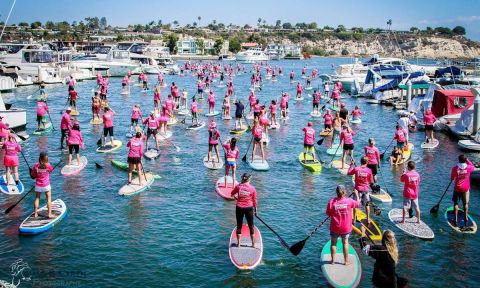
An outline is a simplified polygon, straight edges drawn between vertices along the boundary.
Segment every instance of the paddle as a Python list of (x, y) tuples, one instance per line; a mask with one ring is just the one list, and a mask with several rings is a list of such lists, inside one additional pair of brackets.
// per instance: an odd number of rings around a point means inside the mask
[(386, 148), (384, 152), (380, 154), (380, 159), (383, 159), (385, 154), (386, 153), (388, 149), (391, 145), (395, 139), (392, 139), (388, 146)]
[(146, 175), (143, 164), (140, 160), (140, 166), (141, 166), (145, 181), (148, 182), (146, 176)]
[(246, 162), (247, 158), (247, 155), (253, 141), (253, 137), (252, 135), (251, 140), (245, 154), (242, 158), (242, 161), (245, 162)]
[(333, 154), (331, 159), (329, 163), (326, 165), (325, 166), (325, 167), (330, 168), (333, 161), (338, 151), (338, 149), (339, 149), (341, 145), (339, 144), (338, 143), (337, 149), (336, 149), (334, 154)]
[(31, 173), (28, 175), (31, 175), (32, 171), (32, 169), (27, 160), (22, 150), (20, 151), (23, 158), (26, 164), (29, 169), (29, 173)]
[[(256, 214), (255, 213), (255, 217), (259, 220), (270, 230), (277, 236), (280, 241), (281, 245), (285, 248), (291, 251), (291, 248), (285, 240), (275, 231), (266, 223)], [(292, 253), (293, 255), (293, 252)]]
[(438, 212), (439, 208), (439, 206), (445, 195), (453, 181), (454, 180), (450, 180), (450, 181), (447, 187), (441, 197), (437, 204), (433, 206), (430, 210), (430, 213), (435, 214)]
[(27, 98), (25, 99), (30, 100), (34, 95), (35, 94), (39, 91), (40, 91), (40, 88), (38, 89), (34, 92), (28, 96), (27, 97)]
[[(29, 193), (34, 190), (35, 186), (35, 184), (25, 195), (14, 204), (5, 210), (5, 214), (7, 214), (21, 202)], [(58, 163), (54, 166), (52, 172), (53, 172), (58, 165), (63, 162), (63, 159), (60, 159)]]
[(27, 140), (27, 138), (18, 134), (12, 130), (10, 128), (9, 131), (16, 135), (18, 137), (23, 141)]
[(157, 133), (157, 135), (158, 135), (175, 147), (177, 153), (181, 151), (181, 148), (174, 143), (169, 139), (164, 137), (161, 133)]
[(386, 184), (385, 180), (383, 176), (383, 174), (380, 168), (380, 167), (379, 165), (378, 170), (380, 173), (381, 178), (387, 193), (391, 196), (393, 196), (393, 195), (389, 190)]
[(47, 109), (47, 113), (49, 117), (49, 119), (51, 123), (52, 127), (54, 131), (56, 130), (55, 127), (55, 125), (53, 125), (53, 122), (50, 114), (48, 110)]
[(247, 133), (251, 131), (251, 127), (249, 123), (248, 124), (248, 120), (245, 115), (245, 113), (243, 116), (245, 120), (248, 127), (246, 131)]
[(299, 255), (303, 248), (306, 243), (307, 240), (315, 234), (320, 227), (322, 227), (327, 220), (330, 219), (330, 216), (329, 216), (323, 220), (312, 232), (310, 232), (308, 236), (304, 239), (292, 245), (289, 249), (290, 252), (295, 256)]

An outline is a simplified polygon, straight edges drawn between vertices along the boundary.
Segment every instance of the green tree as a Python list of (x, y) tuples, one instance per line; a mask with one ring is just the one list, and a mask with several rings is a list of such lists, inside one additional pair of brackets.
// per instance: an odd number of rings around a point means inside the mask
[(236, 53), (241, 50), (241, 42), (239, 38), (238, 37), (234, 37), (229, 40), (229, 51)]
[(29, 27), (30, 25), (26, 22), (21, 22), (17, 25), (20, 27)]
[(32, 22), (30, 25), (31, 29), (37, 29), (41, 27), (42, 25), (42, 23), (38, 21), (34, 21), (36, 22)]
[(466, 29), (462, 26), (457, 26), (452, 29), (453, 34), (458, 35), (462, 35), (462, 36), (466, 34)]
[(204, 55), (204, 51), (205, 45), (204, 40), (201, 38), (197, 38), (195, 41), (197, 48), (197, 52), (200, 51), (200, 55)]
[(292, 29), (293, 27), (291, 23), (287, 22), (285, 24), (284, 22), (282, 26), (283, 28), (284, 29)]
[(316, 22), (312, 22), (310, 23), (309, 23), (307, 27), (308, 29), (312, 29), (317, 30), (318, 28), (318, 26)]
[(280, 28), (281, 26), (281, 20), (276, 20), (275, 28), (276, 26), (276, 28)]
[(85, 19), (87, 28), (91, 30), (98, 29), (99, 29), (100, 25), (100, 21), (98, 17), (86, 17)]
[(220, 37), (215, 40), (214, 46), (215, 52), (216, 54), (220, 54), (222, 48), (224, 43), (224, 39)]
[(107, 21), (106, 17), (101, 17), (100, 21), (99, 22), (99, 28), (103, 30), (105, 30), (108, 25), (107, 26)]
[(336, 29), (335, 30), (336, 33), (341, 33), (346, 31), (346, 29), (344, 25), (338, 25)]
[(166, 38), (167, 47), (169, 47), (170, 53), (174, 54), (175, 52), (176, 54), (177, 47), (177, 43), (179, 39), (176, 33), (171, 33), (167, 35)]
[(125, 41), (126, 40), (124, 35), (121, 33), (120, 32), (117, 36), (117, 37), (116, 41), (119, 42)]
[(258, 23), (257, 25), (259, 28), (262, 20), (262, 18), (258, 18), (257, 21)]
[(450, 28), (446, 27), (437, 27), (433, 30), (436, 32), (442, 35), (450, 35), (452, 34), (452, 30)]
[(349, 53), (347, 49), (342, 49), (342, 53), (341, 51), (342, 56), (346, 56), (350, 54)]

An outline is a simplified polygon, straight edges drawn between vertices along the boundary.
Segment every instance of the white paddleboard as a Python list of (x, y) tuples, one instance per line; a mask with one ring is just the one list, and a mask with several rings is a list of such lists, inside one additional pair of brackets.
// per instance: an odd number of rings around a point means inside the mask
[(158, 132), (156, 136), (157, 140), (159, 141), (163, 141), (167, 139), (172, 137), (173, 134), (172, 131), (168, 130), (167, 129), (165, 133), (163, 132)]
[(72, 157), (71, 164), (69, 165), (65, 165), (61, 170), (61, 174), (64, 176), (71, 176), (77, 174), (83, 170), (86, 166), (88, 163), (86, 156), (82, 156), (81, 158), (80, 156), (80, 163), (76, 162), (78, 161)]
[(257, 171), (268, 171), (270, 168), (268, 163), (266, 159), (263, 161), (262, 162), (262, 158), (260, 155), (256, 155), (253, 157), (253, 161), (251, 161), (251, 156), (247, 156), (249, 166), (254, 170)]
[(204, 127), (205, 127), (205, 122), (200, 122), (197, 124), (193, 124), (186, 127), (187, 130), (198, 130)]
[(409, 219), (408, 211), (406, 211), (405, 220), (405, 224), (402, 224), (402, 209), (395, 208), (390, 210), (388, 214), (390, 221), (395, 224), (397, 228), (398, 228), (407, 234), (416, 237), (426, 240), (430, 240), (434, 239), (434, 233), (430, 227), (422, 221), (420, 221), (420, 224), (417, 224), (417, 217), (415, 216)]
[(153, 148), (149, 148), (148, 150), (144, 152), (143, 156), (148, 159), (151, 160), (153, 160), (159, 157), (160, 155), (159, 151), (157, 149)]
[(67, 210), (65, 203), (61, 199), (57, 199), (51, 202), (52, 214), (53, 218), (48, 218), (48, 209), (46, 205), (38, 209), (38, 217), (34, 219), (34, 213), (30, 214), (21, 224), (19, 227), (19, 233), (24, 234), (38, 234), (50, 230), (53, 226), (59, 222), (65, 217)]
[(424, 142), (421, 144), (421, 148), (424, 149), (432, 149), (436, 148), (439, 144), (439, 143), (438, 139), (434, 139), (432, 142), (432, 140), (427, 143), (428, 142)]
[(131, 183), (123, 186), (119, 189), (118, 194), (122, 196), (131, 196), (144, 191), (154, 182), (154, 178), (152, 174), (151, 173), (141, 174), (142, 180), (142, 185), (140, 185), (139, 178), (138, 176), (137, 176), (133, 178)]
[(216, 170), (223, 168), (224, 164), (223, 159), (222, 161), (222, 157), (220, 154), (220, 161), (219, 163), (216, 155), (213, 151), (210, 160), (209, 162), (208, 160), (208, 156), (205, 156), (203, 159), (203, 165), (209, 169)]
[(0, 191), (6, 194), (11, 195), (16, 195), (20, 194), (24, 192), (24, 186), (21, 180), (19, 180), (19, 182), (18, 186), (17, 186), (13, 176), (13, 172), (10, 175), (9, 185), (7, 187), (6, 182), (6, 176), (5, 174), (0, 177)]

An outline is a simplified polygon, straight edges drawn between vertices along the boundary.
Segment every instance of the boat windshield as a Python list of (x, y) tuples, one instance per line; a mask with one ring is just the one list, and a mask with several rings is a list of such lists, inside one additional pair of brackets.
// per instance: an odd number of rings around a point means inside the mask
[(25, 51), (23, 55), (24, 61), (28, 63), (52, 63), (53, 61), (53, 55), (52, 51)]
[(129, 59), (129, 52), (127, 51), (120, 51), (116, 50), (118, 51), (113, 51), (112, 55), (114, 59)]

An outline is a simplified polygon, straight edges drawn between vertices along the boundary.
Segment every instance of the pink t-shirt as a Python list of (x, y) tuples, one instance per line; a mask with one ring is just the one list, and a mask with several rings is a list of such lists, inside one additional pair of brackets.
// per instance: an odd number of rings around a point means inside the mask
[(35, 163), (32, 169), (32, 175), (35, 179), (35, 185), (39, 187), (45, 187), (49, 185), (50, 185), (50, 179), (49, 175), (53, 170), (53, 168), (49, 162), (44, 169), (39, 166), (39, 163)]
[(315, 137), (315, 130), (311, 127), (305, 127), (301, 130), (304, 132), (304, 144), (307, 145), (314, 145)]
[(338, 90), (334, 90), (332, 93), (332, 97), (335, 101), (336, 100), (340, 99), (340, 92)]
[(333, 118), (331, 114), (326, 114), (323, 116), (324, 120), (324, 124), (328, 124), (326, 125), (332, 124), (333, 120)]
[(364, 148), (365, 154), (365, 155), (368, 159), (368, 164), (370, 164), (374, 165), (379, 163), (380, 155), (378, 148), (374, 146), (367, 146)]
[(71, 115), (66, 112), (65, 112), (62, 117), (61, 122), (61, 126), (60, 124), (61, 129), (68, 129), (72, 126), (71, 121)]
[(428, 113), (430, 114), (425, 114), (424, 117), (424, 124), (427, 125), (433, 125), (436, 121), (437, 120), (435, 116), (434, 117), (433, 113)]
[(161, 96), (159, 91), (155, 91), (154, 94), (154, 100), (157, 101), (161, 101)]
[(397, 130), (396, 131), (394, 137), (397, 141), (398, 142), (402, 143), (406, 142), (406, 133), (403, 129), (399, 129)]
[(261, 139), (262, 138), (263, 128), (260, 126), (255, 126), (253, 127), (252, 128), (252, 134), (254, 138), (256, 138)]
[(208, 132), (209, 132), (209, 144), (215, 145), (213, 144), (218, 144), (218, 139), (220, 138), (220, 134), (218, 130), (219, 129), (214, 128), (210, 128)]
[(138, 158), (143, 156), (144, 145), (142, 140), (143, 139), (134, 137), (135, 138), (131, 138), (127, 144), (127, 148), (129, 148), (128, 157)]
[(352, 198), (344, 197), (339, 198), (335, 197), (328, 202), (327, 207), (326, 214), (331, 217), (330, 224), (330, 232), (337, 234), (346, 234), (351, 232), (352, 230), (353, 208), (358, 208), (360, 205), (359, 201), (353, 200)]
[(372, 173), (370, 168), (361, 166), (360, 167), (356, 167), (353, 165), (351, 165), (348, 171), (348, 175), (355, 175), (355, 189), (360, 192), (367, 192), (369, 191), (370, 183), (372, 183)]
[(38, 116), (42, 116), (45, 115), (46, 111), (48, 111), (48, 107), (47, 107), (46, 103), (41, 101), (37, 103), (37, 114)]
[(169, 112), (172, 112), (175, 105), (172, 99), (170, 98), (172, 97), (168, 97), (165, 101), (164, 104)]
[(135, 107), (135, 108), (132, 109), (131, 118), (132, 119), (138, 119), (142, 117), (142, 114), (140, 109)]
[(415, 170), (411, 170), (406, 172), (401, 176), (400, 181), (404, 183), (403, 197), (407, 199), (411, 199), (413, 200), (418, 199), (418, 189), (420, 182), (420, 176)]
[(208, 96), (208, 102), (211, 104), (215, 103), (215, 95), (212, 93), (211, 92)]
[(249, 97), (249, 102), (251, 106), (254, 106), (256, 103), (257, 98), (256, 97), (254, 94), (251, 94)]
[(22, 150), (20, 146), (17, 142), (15, 142), (8, 140), (9, 141), (5, 141), (2, 147), (5, 151), (5, 157), (17, 157), (18, 159), (17, 153), (22, 151)]
[(224, 144), (223, 145), (224, 149), (225, 147), (226, 153), (226, 158), (233, 158), (238, 159), (239, 155), (239, 151), (237, 146), (234, 147), (236, 148), (232, 150), (230, 144), (228, 143)]
[(354, 132), (351, 130), (343, 129), (340, 135), (340, 143), (342, 143), (344, 141), (345, 144), (354, 144), (353, 140)]
[(272, 114), (276, 113), (277, 107), (277, 105), (271, 104), (269, 107), (271, 115)]
[(114, 114), (115, 114), (112, 110), (105, 112), (103, 115), (104, 128), (108, 128), (113, 127)]
[(354, 109), (351, 114), (353, 117), (357, 117), (361, 115), (362, 114), (361, 110), (357, 109)]
[(261, 105), (259, 104), (255, 104), (253, 108), (254, 112), (258, 112), (257, 113), (261, 111)]
[(315, 104), (319, 104), (321, 95), (319, 92), (317, 92), (313, 94), (313, 103)]
[(257, 202), (256, 191), (255, 187), (251, 185), (248, 183), (241, 183), (234, 188), (231, 193), (231, 197), (238, 193), (237, 202), (236, 206), (242, 208), (257, 207)]
[(69, 134), (67, 138), (67, 145), (81, 145), (83, 142), (82, 134), (81, 131), (72, 129), (69, 129)]
[(198, 108), (197, 110), (198, 104), (196, 102), (192, 102), (191, 105), (191, 107), (190, 108), (192, 113), (197, 113)]
[(159, 122), (157, 118), (150, 116), (144, 120), (143, 123), (144, 124), (148, 124), (148, 126), (147, 127), (151, 129), (157, 129), (159, 126)]
[(455, 192), (468, 192), (470, 189), (470, 175), (475, 169), (475, 168), (469, 160), (467, 160), (466, 167), (462, 169), (458, 164), (452, 168), (451, 173), (451, 180), (455, 180), (455, 184), (454, 189)]

